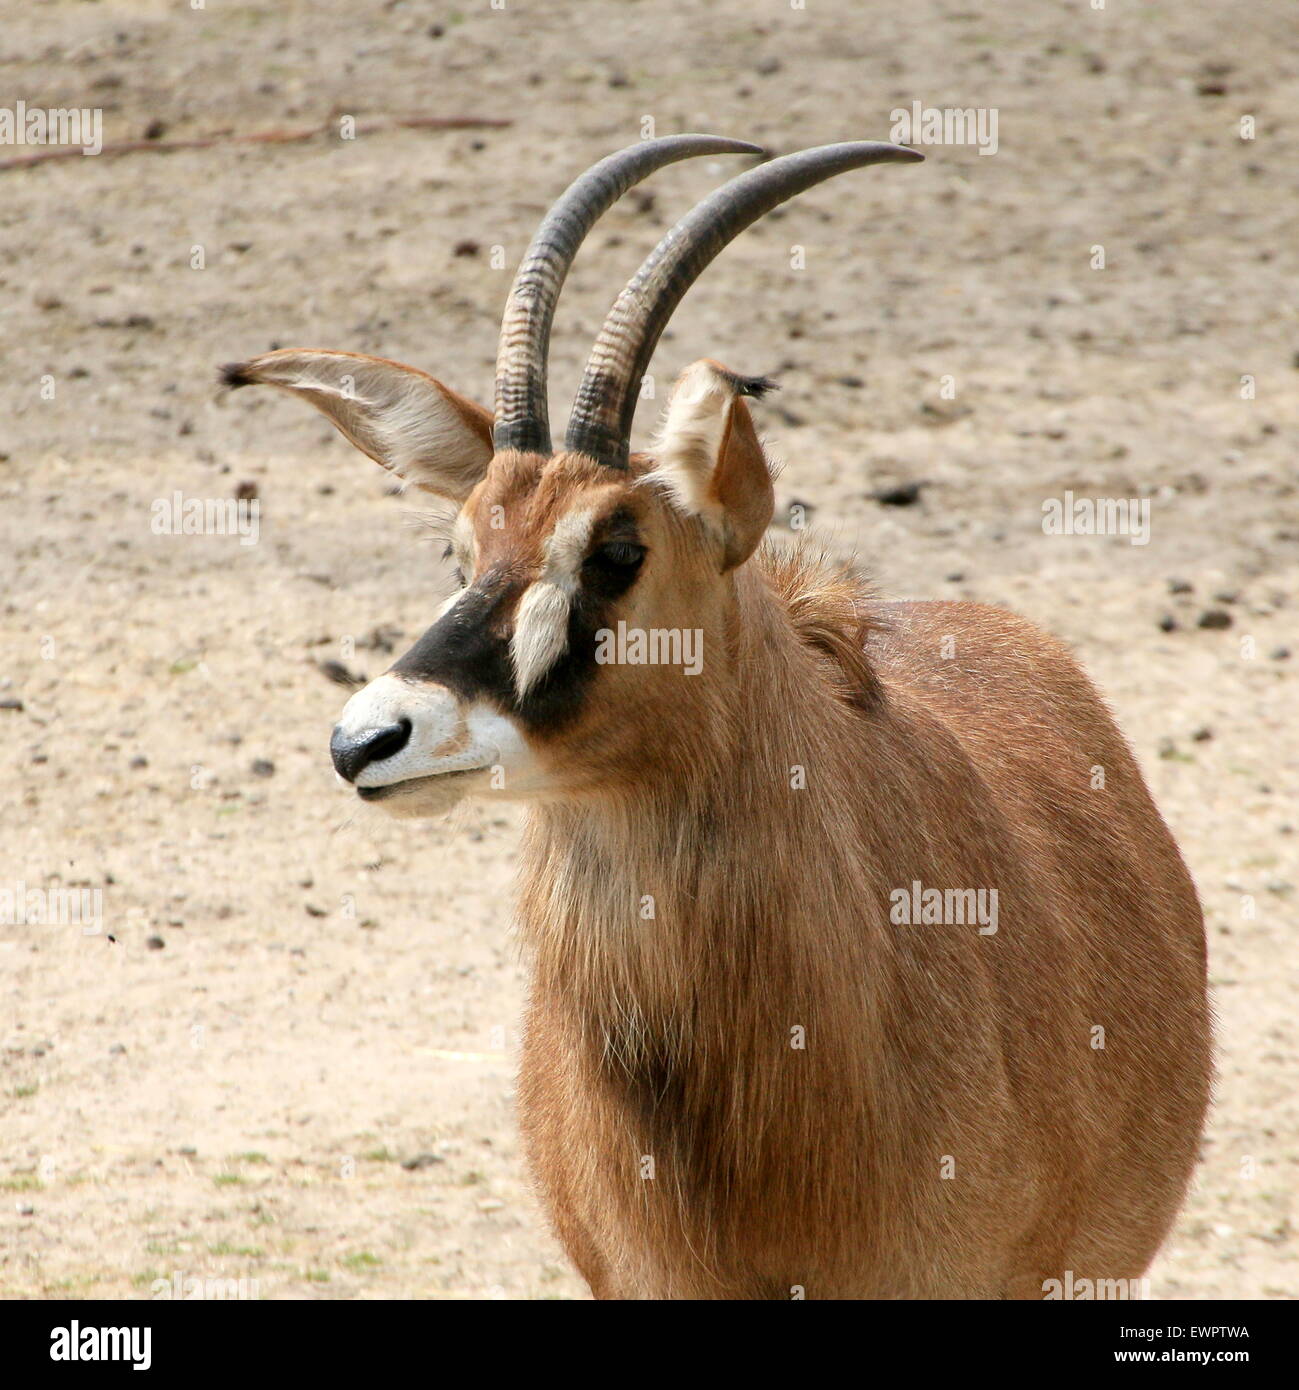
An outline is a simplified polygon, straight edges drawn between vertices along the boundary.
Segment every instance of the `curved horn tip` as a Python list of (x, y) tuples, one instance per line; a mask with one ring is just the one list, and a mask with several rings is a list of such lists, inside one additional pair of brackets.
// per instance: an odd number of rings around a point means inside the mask
[(715, 152), (724, 153), (741, 153), (758, 155), (767, 153), (765, 147), (751, 142), (701, 133), (685, 133), (676, 138), (684, 140), (708, 140), (716, 142), (717, 148)]
[(888, 142), (868, 141), (844, 142), (840, 146), (831, 145), (816, 147), (792, 152), (794, 157), (800, 154), (815, 156), (824, 153), (828, 154), (838, 149), (846, 151), (856, 150), (864, 153), (868, 151), (873, 155), (872, 163), (885, 162), (895, 162), (904, 163), (925, 161), (925, 155), (913, 148)]

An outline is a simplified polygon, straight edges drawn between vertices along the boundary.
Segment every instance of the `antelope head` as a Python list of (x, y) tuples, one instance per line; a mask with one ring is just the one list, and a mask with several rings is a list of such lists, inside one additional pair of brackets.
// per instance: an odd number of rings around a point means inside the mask
[[(408, 484), (458, 506), (451, 547), (461, 584), (408, 653), (349, 699), (330, 741), (334, 768), (359, 796), (401, 816), (435, 815), (473, 792), (517, 798), (573, 797), (655, 775), (725, 687), (737, 572), (757, 547), (773, 514), (771, 475), (744, 400), (771, 385), (702, 359), (680, 374), (652, 453), (630, 455), (629, 437), (642, 379), (668, 317), (699, 273), (733, 237), (773, 207), (823, 179), (867, 164), (921, 159), (909, 149), (867, 142), (824, 146), (760, 164), (715, 191), (666, 235), (616, 300), (590, 354), (561, 451), (551, 448), (546, 389), (548, 343), (557, 298), (577, 248), (597, 218), (628, 188), (668, 162), (700, 154), (760, 152), (741, 142), (691, 134), (643, 142), (597, 163), (568, 189), (543, 220), (515, 279), (501, 329), (493, 413), (416, 369), (387, 360), (331, 351), (281, 350), (222, 369), (227, 386), (273, 385), (309, 401), (363, 452)], [(651, 650), (669, 658), (650, 665), (621, 663), (615, 633)]]

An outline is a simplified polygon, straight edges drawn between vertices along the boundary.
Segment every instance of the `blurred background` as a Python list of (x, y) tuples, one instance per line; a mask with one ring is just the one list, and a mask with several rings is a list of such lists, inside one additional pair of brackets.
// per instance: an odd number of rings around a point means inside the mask
[[(1299, 509), (1296, 504), (1295, 10), (1284, 2), (1003, 6), (939, 0), (895, 6), (812, 0), (416, 3), (54, 3), (9, 12), (0, 35), (0, 106), (100, 110), (103, 152), (21, 164), (39, 148), (0, 146), (0, 708), (2, 884), (101, 891), (101, 929), (13, 922), (0, 928), (0, 1294), (148, 1298), (159, 1280), (233, 1278), (261, 1297), (585, 1297), (529, 1194), (511, 1110), (522, 974), (510, 925), (518, 815), (470, 807), (449, 824), (392, 823), (334, 787), (326, 740), (353, 678), (378, 675), (423, 629), (451, 582), (425, 519), (317, 416), (280, 396), (216, 399), (215, 366), (278, 346), (334, 347), (406, 360), (490, 405), (497, 324), (517, 261), (548, 202), (590, 163), (647, 132), (709, 131), (758, 141), (774, 154), (845, 138), (889, 139), (895, 108), (975, 108), (997, 114), (997, 152), (935, 144), (923, 166), (860, 170), (806, 194), (743, 235), (694, 288), (656, 353), (657, 382), (703, 354), (782, 385), (756, 412), (780, 474), (777, 523), (797, 504), (834, 549), (857, 556), (884, 594), (1004, 602), (1071, 641), (1111, 702), (1197, 880), (1207, 914), (1221, 1050), (1218, 1096), (1193, 1194), (1151, 1277), (1155, 1297), (1299, 1295), (1293, 1215), (1299, 1122), (1296, 1080)], [(580, 255), (561, 302), (552, 351), (552, 415), (559, 423), (607, 306), (663, 230), (745, 161), (697, 160), (663, 170), (609, 212)], [(1150, 538), (1045, 535), (1043, 504), (1065, 495), (1150, 500)], [(257, 502), (259, 536), (158, 534), (150, 522), (174, 496)]]

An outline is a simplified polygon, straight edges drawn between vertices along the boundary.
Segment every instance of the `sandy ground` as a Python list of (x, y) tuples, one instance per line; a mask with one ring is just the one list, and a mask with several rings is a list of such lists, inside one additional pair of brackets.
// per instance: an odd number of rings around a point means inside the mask
[[(655, 126), (743, 135), (780, 152), (837, 138), (888, 138), (890, 109), (912, 103), (997, 108), (999, 152), (939, 146), (923, 167), (867, 170), (817, 190), (741, 238), (691, 295), (654, 361), (664, 378), (704, 353), (783, 383), (760, 421), (785, 469), (778, 490), (895, 595), (962, 595), (1013, 606), (1074, 642), (1129, 734), (1205, 899), (1220, 1036), (1220, 1090), (1193, 1195), (1152, 1276), (1155, 1296), (1264, 1298), (1299, 1295), (1293, 1205), (1299, 1160), (1296, 1054), (1299, 524), (1296, 488), (1295, 28), (1290, 6), (1214, 3), (1003, 6), (944, 0), (865, 8), (848, 0), (589, 3), (236, 5), (155, 2), (18, 6), (0, 33), (0, 104), (101, 106), (106, 139), (175, 139), (408, 113), (512, 119), (508, 130), (413, 131), (70, 161), (0, 174), (0, 577), (2, 885), (102, 889), (103, 927), (0, 927), (0, 1289), (6, 1297), (147, 1297), (159, 1277), (246, 1278), (263, 1297), (584, 1297), (527, 1189), (511, 1109), (521, 974), (510, 929), (517, 818), (469, 808), (452, 825), (396, 823), (356, 809), (333, 784), (325, 742), (347, 692), (321, 675), (324, 660), (373, 677), (421, 630), (450, 583), (428, 529), (322, 421), (283, 399), (214, 401), (213, 365), (283, 344), (383, 352), (487, 399), (498, 318), (511, 272), (544, 205), (587, 163)], [(555, 331), (553, 400), (559, 418), (604, 308), (663, 228), (737, 165), (702, 160), (665, 171), (609, 215), (574, 270)], [(1042, 503), (1066, 491), (1152, 501), (1150, 541), (1043, 535)], [(226, 497), (250, 481), (260, 491), (260, 540), (153, 534), (154, 499)], [(916, 506), (881, 506), (874, 489), (926, 482)]]

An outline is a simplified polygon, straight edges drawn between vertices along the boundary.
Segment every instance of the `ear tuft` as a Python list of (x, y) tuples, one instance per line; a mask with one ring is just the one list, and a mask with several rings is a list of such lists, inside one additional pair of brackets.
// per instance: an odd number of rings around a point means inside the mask
[(748, 377), (734, 376), (734, 381), (737, 394), (741, 396), (762, 399), (771, 391), (780, 389), (778, 384), (773, 378), (765, 376), (757, 377)]
[(250, 372), (250, 363), (228, 363), (221, 366), (218, 371), (220, 381), (223, 386), (232, 389), (256, 384), (256, 379)]

